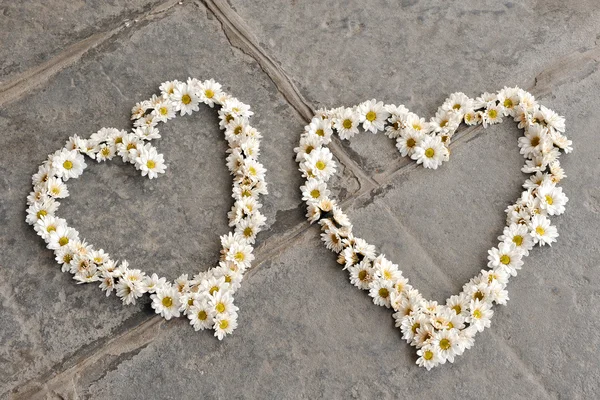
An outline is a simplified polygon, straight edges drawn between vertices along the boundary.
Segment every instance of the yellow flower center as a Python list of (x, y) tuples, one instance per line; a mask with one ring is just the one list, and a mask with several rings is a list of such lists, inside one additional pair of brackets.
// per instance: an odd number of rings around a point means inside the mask
[(419, 329), (421, 325), (419, 322), (414, 322), (411, 328), (411, 329), (414, 334), (416, 334), (418, 328)]
[(530, 142), (531, 144), (531, 146), (535, 147), (539, 145), (540, 141), (540, 138), (536, 136), (532, 138)]
[(306, 155), (307, 154), (310, 154), (314, 149), (314, 147), (312, 146), (307, 146), (305, 150)]
[(477, 319), (480, 319), (482, 316), (481, 310), (477, 309), (473, 311), (473, 317)]
[(361, 270), (360, 272), (359, 270), (358, 276), (359, 280), (363, 281), (367, 279), (367, 276), (368, 274), (366, 270)]
[(73, 258), (71, 254), (65, 254), (63, 257), (63, 261), (68, 264), (70, 264)]
[(447, 329), (451, 329), (455, 327), (454, 326), (452, 322), (448, 322), (447, 325)]
[(342, 124), (345, 129), (351, 129), (352, 127), (352, 120), (350, 119), (345, 119)]
[(371, 122), (375, 121), (377, 116), (375, 112), (373, 111), (369, 111), (366, 115), (366, 119), (370, 122)]
[(513, 241), (517, 246), (521, 246), (523, 242), (524, 239), (523, 238), (521, 235), (516, 235), (513, 237)]
[(513, 103), (511, 99), (507, 98), (508, 99), (505, 99), (503, 103), (504, 107), (508, 108), (512, 108), (514, 104)]
[(478, 291), (474, 293), (473, 296), (474, 299), (483, 300), (484, 296), (484, 294), (480, 291)]
[(409, 138), (406, 143), (407, 147), (411, 148), (415, 146), (416, 144), (416, 140), (413, 138)]
[(160, 114), (164, 116), (168, 114), (168, 108), (163, 106), (164, 107), (160, 107), (159, 112)]
[(207, 311), (201, 310), (197, 313), (197, 316), (198, 320), (202, 321), (206, 320), (208, 316), (206, 312)]
[(60, 238), (58, 242), (61, 247), (67, 245), (69, 242), (69, 238), (64, 236)]
[(508, 255), (505, 254), (500, 257), (500, 262), (505, 265), (508, 265), (510, 263), (511, 259)]
[(206, 98), (210, 99), (214, 97), (214, 91), (210, 89), (206, 89), (204, 93)]
[(66, 160), (65, 162), (64, 160), (63, 167), (67, 170), (69, 170), (73, 168), (73, 164), (72, 161), (68, 160)]
[(47, 230), (48, 233), (55, 231), (56, 231), (56, 227), (51, 225), (52, 226), (48, 226), (46, 230)]
[(220, 291), (218, 286), (214, 286), (210, 288), (209, 293), (212, 295), (216, 292)]
[(220, 302), (215, 306), (215, 308), (218, 313), (222, 313), (224, 312), (226, 308), (224, 303)]
[(240, 124), (239, 126), (236, 126), (235, 130), (234, 128), (234, 133), (235, 135), (239, 135), (242, 132), (243, 128)]
[(546, 195), (545, 198), (548, 205), (552, 205), (553, 203), (553, 199), (550, 195)]
[(219, 324), (219, 328), (223, 330), (227, 329), (229, 325), (229, 321), (227, 320), (221, 320)]
[(243, 232), (244, 236), (247, 237), (251, 237), (253, 233), (253, 231), (251, 227), (246, 227)]
[(545, 229), (541, 226), (537, 226), (535, 230), (538, 235), (544, 235), (545, 233)]
[(435, 154), (435, 150), (433, 148), (429, 148), (425, 150), (425, 156), (429, 158), (432, 158)]
[(325, 133), (323, 129), (317, 129), (315, 133), (317, 133), (315, 134), (322, 137), (326, 134)]
[(454, 104), (452, 108), (455, 110), (460, 110), (461, 106), (459, 103), (455, 103), (457, 104)]
[(315, 167), (320, 170), (324, 170), (326, 166), (325, 162), (324, 162), (320, 160), (315, 164)]
[(448, 120), (442, 120), (440, 123), (440, 127), (444, 128), (442, 127), (444, 127), (448, 124)]
[(321, 194), (319, 190), (317, 189), (313, 189), (310, 193), (311, 197), (315, 198), (319, 198)]
[(36, 215), (38, 219), (40, 219), (45, 216), (47, 215), (47, 211), (42, 209), (43, 210), (38, 211)]
[(234, 257), (236, 261), (241, 262), (245, 260), (245, 256), (243, 252), (237, 252)]
[(188, 94), (184, 94), (181, 99), (182, 103), (186, 105), (191, 103), (192, 99), (191, 98)]
[(386, 288), (380, 288), (378, 292), (379, 296), (383, 298), (388, 298), (389, 296), (389, 290)]
[(126, 148), (128, 151), (134, 149), (138, 148), (137, 147), (135, 143), (129, 143)]
[(122, 137), (117, 137), (114, 139), (115, 143), (115, 144), (119, 144), (122, 143), (123, 140)]
[(423, 354), (423, 358), (428, 361), (433, 359), (434, 355), (434, 353), (430, 350), (426, 350)]
[(495, 119), (497, 116), (497, 111), (494, 109), (490, 109), (492, 110), (489, 110), (488, 114), (490, 118)]
[(173, 299), (171, 297), (167, 296), (162, 299), (162, 304), (163, 306), (168, 308), (172, 306), (173, 304)]
[(450, 341), (448, 339), (444, 338), (445, 339), (441, 339), (439, 343), (439, 346), (442, 350), (446, 350), (450, 349), (451, 345)]
[(152, 169), (155, 168), (156, 165), (154, 161), (152, 160), (148, 160), (146, 166), (147, 164), (148, 169)]
[(422, 128), (420, 124), (413, 124), (413, 126), (412, 126), (414, 130), (420, 131)]
[(462, 307), (458, 304), (452, 307), (452, 308), (458, 316), (462, 311)]

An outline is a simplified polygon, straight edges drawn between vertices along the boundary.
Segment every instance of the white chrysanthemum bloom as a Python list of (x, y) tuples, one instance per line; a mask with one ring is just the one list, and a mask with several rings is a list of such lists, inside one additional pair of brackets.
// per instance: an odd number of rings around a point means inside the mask
[(510, 243), (514, 244), (519, 251), (525, 256), (529, 256), (529, 251), (534, 247), (534, 241), (527, 226), (523, 224), (518, 224), (514, 223), (505, 227), (502, 235), (497, 238), (501, 241), (510, 244)]
[(116, 146), (115, 146), (111, 144), (104, 143), (99, 146), (99, 150), (96, 156), (96, 158), (97, 162), (106, 161), (106, 160), (110, 160), (115, 156), (116, 152)]
[(350, 108), (345, 108), (343, 112), (338, 115), (334, 120), (334, 127), (338, 134), (341, 139), (345, 140), (349, 139), (359, 132), (358, 126), (360, 122), (360, 116), (357, 111)]
[(424, 118), (421, 118), (417, 115), (413, 113), (408, 113), (406, 120), (406, 125), (405, 129), (423, 133), (424, 134), (428, 133), (431, 129), (430, 124), (426, 122)]
[(320, 234), (321, 239), (324, 243), (326, 248), (334, 252), (338, 253), (342, 251), (344, 247), (342, 239), (338, 234), (337, 230), (328, 230)]
[(525, 110), (530, 111), (534, 109), (537, 103), (536, 104), (535, 97), (530, 93), (525, 91), (525, 90), (520, 89), (518, 90), (519, 100), (519, 106), (523, 106)]
[(435, 116), (431, 119), (430, 124), (434, 132), (444, 135), (453, 133), (458, 127), (462, 119), (462, 115), (448, 110), (438, 109)]
[(256, 160), (260, 153), (260, 140), (256, 138), (252, 137), (244, 137), (240, 142), (240, 148), (243, 152), (245, 156)]
[(155, 273), (150, 276), (146, 276), (143, 281), (144, 287), (144, 291), (150, 293), (155, 293), (159, 289), (164, 288), (167, 284), (166, 278), (160, 277)]
[(52, 158), (52, 171), (54, 175), (60, 178), (64, 181), (66, 181), (71, 178), (76, 178), (82, 174), (84, 169), (87, 167), (83, 156), (76, 150), (71, 150), (63, 149)]
[(317, 178), (326, 181), (336, 172), (336, 166), (333, 160), (333, 156), (329, 149), (325, 148), (318, 148), (310, 152), (310, 154), (305, 155), (305, 162), (303, 163), (312, 173)]
[(502, 122), (503, 107), (494, 103), (489, 103), (486, 108), (482, 115), (483, 118), (482, 121), (485, 128), (489, 125), (500, 123)]
[(566, 173), (565, 173), (563, 168), (560, 166), (560, 162), (557, 160), (554, 161), (549, 164), (551, 175), (551, 180), (556, 183), (560, 182), (562, 179), (566, 178)]
[(550, 143), (547, 128), (544, 127), (538, 124), (534, 124), (527, 129), (524, 136), (518, 138), (518, 144), (520, 148), (520, 153), (527, 157), (538, 155), (542, 152), (542, 149), (546, 148)]
[(120, 279), (116, 286), (116, 294), (122, 301), (125, 305), (134, 304), (136, 303), (136, 299), (142, 296), (144, 293), (142, 289), (138, 283), (131, 282), (126, 280)]
[(195, 331), (209, 329), (214, 325), (214, 313), (212, 308), (208, 304), (206, 298), (201, 300), (196, 300), (192, 306), (188, 311), (187, 315), (190, 321), (190, 324), (194, 327)]
[(180, 83), (182, 83), (177, 80), (172, 80), (174, 81), (168, 81), (164, 82), (159, 86), (159, 90), (160, 90), (162, 95), (165, 99), (169, 99), (170, 98), (174, 95), (176, 86)]
[(38, 220), (34, 225), (35, 231), (45, 240), (47, 240), (52, 232), (57, 230), (59, 227), (64, 229), (67, 225), (66, 220), (50, 215), (46, 215)]
[(310, 154), (313, 150), (318, 149), (321, 147), (320, 143), (320, 139), (316, 136), (311, 136), (303, 135), (300, 140), (299, 148), (297, 146), (294, 150), (296, 153), (296, 162), (300, 162), (304, 160), (306, 155)]
[(549, 127), (550, 129), (561, 133), (565, 131), (565, 121), (564, 117), (560, 116), (554, 111), (542, 105), (540, 105), (539, 113), (543, 119), (545, 125)]
[(347, 268), (350, 274), (350, 280), (353, 285), (363, 290), (368, 290), (371, 283), (373, 279), (373, 270), (369, 261), (367, 260), (363, 260), (358, 264), (352, 265)]
[(497, 248), (493, 248), (488, 251), (488, 266), (491, 268), (500, 269), (506, 271), (512, 276), (517, 276), (517, 270), (520, 270), (523, 263), (522, 259), (523, 253), (516, 247), (515, 243), (501, 242)]
[(148, 175), (149, 179), (157, 178), (159, 173), (164, 173), (167, 167), (164, 163), (164, 159), (162, 154), (158, 154), (156, 148), (149, 144), (147, 144), (140, 148), (138, 156), (135, 159), (135, 165), (137, 169), (141, 170), (142, 177)]
[(247, 118), (251, 117), (254, 113), (250, 110), (250, 106), (238, 100), (239, 99), (230, 98), (223, 102), (222, 108), (219, 111), (219, 115), (224, 119), (226, 124), (228, 118), (240, 117)]
[(392, 308), (397, 312), (398, 316), (394, 318), (401, 316), (406, 316), (411, 315), (414, 313), (420, 313), (424, 305), (424, 301), (421, 295), (415, 289), (411, 289), (404, 292), (400, 295), (395, 297), (392, 303)]
[(400, 152), (402, 156), (412, 156), (415, 150), (420, 144), (425, 137), (425, 133), (411, 129), (404, 129), (399, 136), (396, 141), (396, 146)]
[(64, 198), (68, 197), (69, 193), (67, 188), (60, 178), (54, 177), (49, 177), (45, 183), (45, 188), (49, 196), (53, 198)]
[(159, 314), (167, 320), (169, 320), (173, 317), (180, 317), (180, 311), (179, 309), (181, 304), (180, 299), (180, 295), (176, 288), (167, 286), (156, 290), (156, 293), (151, 295), (152, 302), (151, 305), (157, 314)]
[(535, 189), (545, 183), (550, 182), (552, 181), (552, 177), (550, 174), (541, 172), (538, 171), (527, 179), (523, 185), (524, 188), (529, 190), (530, 189)]
[(101, 282), (99, 286), (101, 290), (105, 292), (107, 297), (109, 297), (114, 290), (116, 290), (115, 283), (115, 278), (110, 275), (102, 274)]
[(473, 107), (476, 109), (485, 108), (491, 103), (495, 104), (497, 100), (497, 95), (498, 94), (494, 93), (485, 92), (479, 97), (477, 97), (473, 103)]
[(130, 133), (125, 135), (121, 138), (121, 143), (117, 144), (117, 148), (118, 154), (122, 157), (124, 162), (134, 163), (139, 154), (139, 150), (143, 147), (143, 141), (134, 134)]
[(408, 342), (409, 344), (413, 341), (418, 329), (424, 325), (429, 324), (429, 318), (421, 314), (417, 314), (419, 315), (401, 316), (395, 320), (395, 326), (400, 328), (403, 334), (402, 338)]
[(67, 245), (72, 242), (78, 240), (79, 236), (78, 232), (76, 230), (65, 225), (59, 226), (55, 230), (50, 233), (47, 239), (47, 245), (48, 249), (55, 250)]
[(567, 154), (573, 151), (572, 142), (571, 140), (570, 140), (565, 136), (557, 132), (551, 132), (550, 136), (552, 141), (554, 145), (563, 150)]
[(443, 362), (443, 360), (437, 347), (430, 345), (425, 345), (417, 351), (418, 358), (416, 362), (420, 367), (425, 367), (428, 371)]
[(327, 185), (323, 182), (319, 180), (315, 179), (308, 179), (305, 185), (301, 186), (300, 188), (302, 192), (304, 201), (308, 201), (316, 203), (329, 196), (330, 192), (327, 188)]
[[(65, 148), (67, 150), (75, 150), (83, 153), (87, 151), (88, 147), (87, 140), (81, 138), (77, 135), (73, 135), (67, 140)], [(61, 150), (60, 150), (56, 152), (53, 154), (55, 155), (59, 154)]]
[(515, 116), (516, 112), (516, 108), (519, 104), (520, 100), (519, 91), (519, 87), (511, 88), (505, 87), (499, 91), (497, 99), (499, 103), (503, 108), (504, 114), (506, 116)]
[(432, 344), (435, 332), (434, 327), (429, 323), (425, 323), (427, 324), (422, 324), (418, 327), (411, 344), (412, 345), (418, 348), (420, 348), (429, 344)]
[(442, 141), (440, 137), (436, 136), (434, 137), (430, 136), (426, 136), (415, 149), (411, 157), (412, 159), (416, 160), (418, 164), (422, 164), (426, 168), (436, 169), (445, 161), (447, 161), (449, 154), (448, 150)]
[(391, 281), (394, 283), (398, 280), (402, 278), (402, 274), (399, 270), (398, 266), (390, 261), (382, 255), (379, 255), (373, 263), (375, 277), (386, 280)]
[(476, 329), (480, 332), (491, 325), (491, 319), (493, 315), (493, 311), (491, 308), (491, 304), (487, 302), (483, 302), (477, 299), (471, 301), (469, 308), (470, 314), (467, 318), (467, 322)]
[(447, 299), (446, 306), (454, 311), (457, 315), (466, 316), (468, 312), (467, 308), (470, 301), (469, 297), (462, 293), (458, 295), (454, 295)]
[(76, 255), (75, 251), (72, 245), (67, 245), (55, 250), (55, 259), (60, 266), (61, 264), (61, 271), (66, 272), (70, 271), (72, 266), (71, 264), (74, 259)]
[(509, 299), (507, 290), (505, 290), (505, 286), (499, 282), (494, 280), (489, 285), (490, 296), (489, 297), (492, 301), (498, 304), (505, 305)]
[(213, 328), (215, 331), (215, 336), (221, 341), (227, 334), (231, 334), (235, 328), (237, 328), (237, 313), (232, 313), (230, 314), (226, 313), (224, 314), (218, 314), (214, 319), (214, 324)]
[(178, 83), (175, 87), (172, 96), (169, 98), (173, 101), (176, 111), (180, 111), (180, 115), (190, 114), (194, 111), (198, 111), (199, 109), (198, 102), (199, 104), (199, 99), (196, 93), (185, 83)]
[(323, 119), (315, 117), (311, 121), (309, 125), (305, 127), (306, 133), (308, 137), (315, 135), (318, 139), (320, 145), (328, 145), (331, 141), (331, 137), (333, 132), (332, 127), (332, 121), (328, 119)]
[(260, 181), (264, 181), (265, 179), (266, 170), (261, 163), (255, 160), (250, 158), (246, 158), (242, 165), (242, 173), (246, 176), (250, 178), (253, 182)]
[(391, 303), (391, 294), (393, 290), (393, 282), (388, 280), (382, 279), (375, 279), (370, 283), (369, 294), (373, 299), (373, 302), (377, 305), (384, 306), (390, 309)]
[(374, 133), (384, 130), (386, 120), (390, 115), (383, 105), (383, 102), (378, 102), (374, 99), (364, 102), (359, 105), (357, 110), (359, 114), (363, 129)]
[(214, 311), (214, 315), (218, 316), (224, 314), (231, 314), (237, 312), (238, 308), (233, 303), (233, 297), (227, 292), (219, 291), (210, 296), (209, 297), (209, 305)]
[(241, 219), (236, 228), (236, 233), (242, 235), (248, 243), (253, 244), (255, 243), (256, 235), (261, 231), (261, 227), (265, 224), (267, 218), (258, 211), (255, 211), (254, 213), (246, 218)]
[(219, 98), (221, 97), (222, 93), (222, 86), (213, 79), (209, 79), (201, 83), (198, 88), (199, 90), (200, 100), (211, 107), (214, 107), (215, 102), (219, 102)]
[(475, 125), (482, 123), (483, 118), (483, 114), (480, 112), (473, 110), (475, 109), (469, 108), (471, 109), (466, 109), (463, 116), (463, 119), (466, 124), (470, 126)]
[(254, 255), (252, 254), (253, 248), (244, 242), (237, 242), (233, 244), (229, 249), (226, 256), (226, 260), (234, 262), (240, 269), (245, 269), (250, 267), (251, 263), (254, 259)]
[(546, 211), (550, 215), (559, 215), (565, 212), (565, 205), (568, 200), (567, 196), (563, 193), (561, 187), (557, 187), (551, 182), (544, 184), (537, 189), (537, 196), (540, 201), (540, 205), (541, 209)]
[(557, 230), (555, 226), (550, 225), (550, 220), (546, 217), (542, 215), (535, 215), (531, 220), (530, 224), (531, 234), (534, 239), (534, 241), (540, 245), (551, 245), (551, 243), (555, 242), (557, 237), (559, 236)]

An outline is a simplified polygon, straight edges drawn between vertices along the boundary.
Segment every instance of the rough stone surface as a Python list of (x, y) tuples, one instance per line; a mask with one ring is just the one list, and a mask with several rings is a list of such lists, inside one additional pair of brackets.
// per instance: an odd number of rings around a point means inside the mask
[[(137, 1), (124, 6), (114, 2), (24, 2), (0, 3), (0, 82), (0, 131), (0, 371), (0, 398), (134, 399), (139, 398), (474, 398), (590, 399), (600, 396), (598, 300), (600, 296), (600, 154), (598, 105), (600, 12), (594, 0), (518, 2), (365, 1), (281, 3), (208, 0), (203, 2)], [(305, 223), (298, 187), (302, 183), (292, 154), (310, 109), (356, 104), (368, 98), (403, 104), (424, 116), (431, 115), (449, 93), (460, 90), (472, 96), (516, 84), (532, 91), (543, 103), (565, 116), (576, 151), (562, 160), (568, 176), (563, 187), (570, 199), (566, 214), (553, 219), (562, 235), (554, 246), (535, 250), (510, 286), (508, 306), (496, 309), (491, 328), (478, 336), (474, 347), (452, 364), (427, 372), (416, 367), (414, 349), (402, 342), (389, 311), (373, 305), (366, 294), (353, 288), (332, 254), (319, 243), (318, 229)], [(103, 126), (128, 128), (130, 106), (154, 93), (162, 80), (191, 77), (213, 78), (256, 111), (251, 123), (264, 134), (261, 159), (268, 169), (269, 195), (263, 198), (270, 229), (259, 236), (256, 262), (235, 298), (240, 310), (240, 328), (221, 343), (207, 332), (195, 333), (183, 319), (167, 322), (154, 316), (146, 301), (126, 308), (91, 285), (77, 285), (58, 269), (34, 231), (25, 222), (25, 201), (36, 167), (72, 134), (87, 136)], [(355, 231), (399, 264), (412, 283), (431, 299), (443, 301), (480, 270), (504, 223), (503, 209), (518, 196), (523, 179), (513, 122), (486, 129), (461, 129), (449, 162), (436, 172), (415, 167), (400, 158), (388, 138), (366, 134), (333, 149), (342, 166), (333, 187), (355, 224)], [(71, 196), (59, 210), (90, 242), (133, 264), (171, 278), (209, 268), (218, 260), (218, 234), (226, 234), (231, 182), (224, 165), (225, 149), (214, 110), (207, 109), (166, 124), (157, 145), (170, 165), (166, 175), (156, 180), (141, 179), (133, 168), (117, 162), (89, 167), (83, 177), (69, 185)], [(68, 46), (81, 47), (81, 57), (61, 58), (61, 51)], [(111, 31), (87, 51), (88, 37)], [(40, 85), (13, 85), (24, 74)]]

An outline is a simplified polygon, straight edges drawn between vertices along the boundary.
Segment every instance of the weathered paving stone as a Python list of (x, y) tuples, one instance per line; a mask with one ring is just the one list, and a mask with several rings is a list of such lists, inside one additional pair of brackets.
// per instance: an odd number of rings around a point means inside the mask
[[(0, 377), (1, 393), (13, 389), (39, 374), (48, 374), (51, 367), (59, 371), (69, 366), (69, 357), (80, 357), (79, 349), (86, 354), (116, 330), (131, 327), (153, 314), (146, 301), (134, 307), (123, 307), (114, 296), (107, 299), (95, 285), (78, 285), (58, 269), (51, 254), (25, 221), (25, 199), (31, 188), (31, 176), (48, 154), (63, 146), (69, 135), (76, 134), (86, 137), (103, 126), (129, 129), (129, 113), (133, 104), (157, 92), (160, 82), (170, 79), (185, 79), (189, 76), (220, 81), (229, 93), (250, 104), (255, 114), (250, 123), (264, 134), (261, 159), (268, 170), (269, 196), (262, 198), (269, 227), (259, 238), (261, 249), (267, 242), (275, 245), (285, 231), (305, 222), (298, 189), (301, 182), (293, 154), (303, 123), (296, 111), (287, 104), (253, 59), (230, 47), (217, 21), (209, 17), (203, 7), (188, 3), (169, 11), (162, 20), (126, 31), (80, 63), (60, 73), (42, 90), (6, 107), (0, 114), (2, 175), (1, 241), (2, 324), (11, 328), (3, 331), (0, 360), (8, 373)], [(115, 160), (102, 165), (88, 159), (88, 169), (80, 179), (69, 181), (70, 197), (60, 205), (59, 215), (66, 217), (89, 242), (108, 251), (117, 259), (127, 259), (132, 265), (173, 279), (184, 273), (194, 274), (217, 264), (220, 247), (218, 235), (228, 233), (227, 212), (231, 206), (231, 179), (225, 166), (226, 145), (218, 126), (216, 111), (204, 106), (200, 112), (171, 121), (160, 129), (163, 137), (155, 143), (168, 163), (167, 173), (156, 180), (143, 179), (134, 168)], [(338, 193), (344, 198), (359, 188), (356, 178), (343, 167)]]
[(119, 25), (127, 22), (132, 23), (136, 16), (151, 9), (154, 5), (159, 4), (160, 0), (139, 0), (124, 2), (89, 2), (64, 0), (51, 3), (37, 0), (7, 2), (0, 3), (0, 23), (2, 27), (0, 38), (2, 45), (0, 49), (0, 82), (5, 82), (22, 72), (46, 62), (65, 48), (93, 34), (114, 28)]

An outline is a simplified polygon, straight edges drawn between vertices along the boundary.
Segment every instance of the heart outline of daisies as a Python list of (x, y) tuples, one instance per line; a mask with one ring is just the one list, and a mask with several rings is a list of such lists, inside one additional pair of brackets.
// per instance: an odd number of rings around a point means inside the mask
[[(319, 110), (305, 128), (295, 152), (305, 183), (300, 189), (307, 206), (306, 219), (321, 226), (321, 238), (327, 248), (338, 254), (338, 262), (349, 272), (351, 283), (360, 289), (368, 291), (375, 304), (393, 309), (396, 325), (402, 332), (402, 338), (417, 349), (417, 364), (427, 369), (450, 362), (473, 346), (475, 335), (491, 325), (493, 303), (505, 305), (508, 299), (507, 285), (510, 277), (515, 277), (535, 244), (550, 245), (559, 236), (555, 226), (550, 225), (550, 216), (563, 214), (568, 199), (557, 184), (566, 176), (558, 160), (561, 150), (568, 154), (572, 149), (572, 142), (564, 135), (565, 119), (537, 102), (533, 95), (519, 88), (506, 87), (496, 93), (485, 93), (473, 100), (461, 92), (454, 93), (441, 105), (429, 122), (408, 110), (405, 106), (386, 105), (373, 99), (352, 107)], [(527, 160), (521, 172), (533, 174), (523, 183), (524, 190), (520, 198), (506, 209), (507, 221), (498, 245), (488, 251), (488, 266), (463, 286), (462, 292), (447, 299), (445, 305), (426, 300), (408, 281), (397, 266), (363, 239), (354, 236), (350, 219), (330, 195), (326, 182), (336, 173), (336, 163), (328, 146), (334, 132), (344, 141), (363, 131), (375, 134), (383, 131), (388, 138), (395, 139), (400, 156), (409, 157), (426, 168), (436, 169), (450, 158), (449, 145), (460, 124), (489, 126), (503, 122), (503, 118), (513, 118), (525, 134), (518, 139), (519, 151)]]

